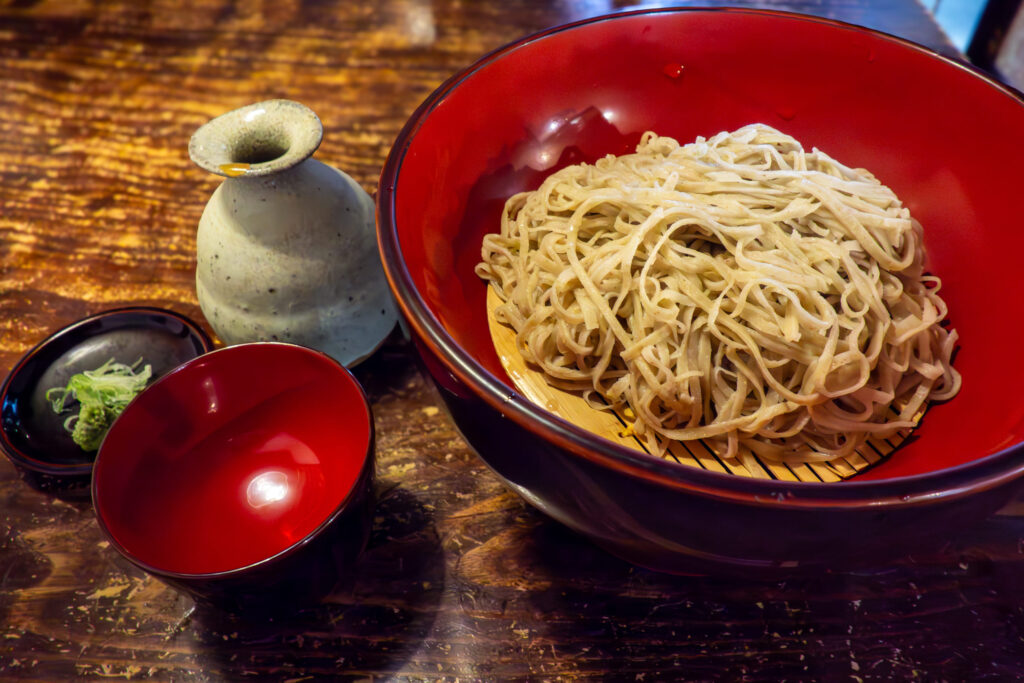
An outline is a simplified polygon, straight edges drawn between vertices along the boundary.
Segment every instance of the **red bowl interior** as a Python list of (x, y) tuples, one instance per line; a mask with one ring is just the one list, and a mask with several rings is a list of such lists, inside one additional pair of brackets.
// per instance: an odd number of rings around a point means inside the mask
[(343, 505), (371, 452), (372, 430), (369, 409), (360, 386), (348, 371), (323, 354), (287, 344), (251, 344), (220, 349), (187, 363), (142, 392), (116, 421), (103, 443), (94, 468), (93, 495), (98, 518), (121, 552), (156, 573), (205, 574), (237, 570), (277, 555), (314, 534)]
[(1024, 364), (1019, 361), (1024, 315), (1017, 265), (1024, 243), (1016, 201), (1020, 176), (1016, 164), (1024, 155), (1024, 103), (1020, 95), (959, 64), (904, 41), (856, 27), (808, 17), (744, 10), (674, 10), (634, 13), (556, 29), (499, 50), (451, 80), (420, 108), (402, 135), (382, 178), (383, 193), (394, 198), (382, 212), (383, 227), (398, 244), (404, 273), (387, 267), (407, 315), (453, 340), (461, 354), (511, 388), (491, 344), (485, 317), (485, 285), (473, 274), (483, 233), (497, 231), (503, 202), (511, 193), (536, 187), (544, 176), (566, 165), (632, 150), (643, 131), (652, 130), (684, 142), (754, 122), (766, 123), (851, 165), (867, 168), (897, 193), (923, 225), (931, 270), (939, 276), (961, 348), (954, 362), (965, 380), (959, 396), (930, 410), (914, 438), (893, 457), (857, 479), (881, 479), (931, 472), (999, 452), (1024, 439)]

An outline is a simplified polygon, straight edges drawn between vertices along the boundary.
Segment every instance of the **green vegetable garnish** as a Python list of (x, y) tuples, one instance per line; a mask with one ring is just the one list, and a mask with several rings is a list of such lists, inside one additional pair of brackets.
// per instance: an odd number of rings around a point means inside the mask
[(63, 427), (71, 433), (73, 441), (86, 451), (94, 451), (98, 449), (108, 429), (128, 404), (146, 385), (152, 374), (151, 366), (147, 364), (136, 374), (136, 369), (142, 362), (141, 358), (130, 366), (110, 359), (98, 368), (73, 375), (65, 387), (55, 387), (48, 390), (45, 396), (51, 403), (54, 411), (59, 414), (65, 410), (65, 404), (76, 399), (80, 406), (78, 414), (67, 417)]

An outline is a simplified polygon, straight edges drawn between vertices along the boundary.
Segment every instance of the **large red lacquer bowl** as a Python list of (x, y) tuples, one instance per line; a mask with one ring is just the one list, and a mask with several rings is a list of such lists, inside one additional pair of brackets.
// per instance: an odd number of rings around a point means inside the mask
[[(379, 236), (388, 278), (412, 330), (417, 348), (464, 437), (494, 471), (529, 502), (624, 558), (658, 569), (683, 571), (704, 567), (784, 567), (880, 560), (942, 537), (999, 509), (1018, 492), (1024, 468), (1024, 288), (1021, 282), (1024, 230), (1019, 203), (1024, 151), (1024, 98), (972, 68), (895, 37), (827, 20), (767, 11), (676, 9), (624, 13), (551, 29), (499, 49), (448, 80), (414, 113), (395, 144), (382, 174), (378, 196)], [(626, 450), (568, 423), (517, 395), (493, 350), (486, 322), (484, 285), (474, 274), (483, 233), (497, 230), (504, 199), (568, 164), (632, 150), (643, 131), (652, 130), (684, 142), (754, 122), (767, 123), (853, 166), (866, 167), (897, 193), (924, 226), (931, 268), (944, 281), (943, 294), (962, 342), (954, 363), (963, 374), (963, 390), (953, 401), (932, 408), (913, 439), (883, 464), (845, 483), (791, 483), (743, 478), (692, 468)]]

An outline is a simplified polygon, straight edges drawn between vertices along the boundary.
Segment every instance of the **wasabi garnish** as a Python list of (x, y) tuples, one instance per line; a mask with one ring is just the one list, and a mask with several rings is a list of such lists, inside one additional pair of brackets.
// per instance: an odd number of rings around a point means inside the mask
[(79, 412), (68, 417), (64, 423), (64, 428), (71, 433), (73, 441), (85, 451), (97, 451), (108, 429), (132, 399), (144, 389), (152, 374), (151, 366), (147, 364), (136, 372), (142, 361), (141, 357), (131, 366), (116, 362), (112, 358), (98, 368), (73, 375), (65, 387), (55, 387), (48, 390), (45, 396), (51, 403), (54, 411), (59, 414), (64, 412), (66, 404), (75, 400), (80, 404)]

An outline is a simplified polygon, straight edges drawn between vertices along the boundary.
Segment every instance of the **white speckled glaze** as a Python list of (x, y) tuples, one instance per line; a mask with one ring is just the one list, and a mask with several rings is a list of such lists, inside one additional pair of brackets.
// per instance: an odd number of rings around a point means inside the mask
[[(208, 201), (198, 226), (196, 286), (200, 307), (215, 332), (228, 345), (260, 340), (290, 342), (321, 350), (347, 366), (355, 365), (374, 352), (392, 330), (398, 318), (377, 251), (373, 200), (350, 176), (310, 157), (322, 139), (322, 124), (313, 112), (299, 103), (274, 99), (232, 111), (205, 124), (194, 134), (188, 151), (196, 165), (226, 178)], [(234, 164), (249, 164), (234, 177), (223, 166)]]

